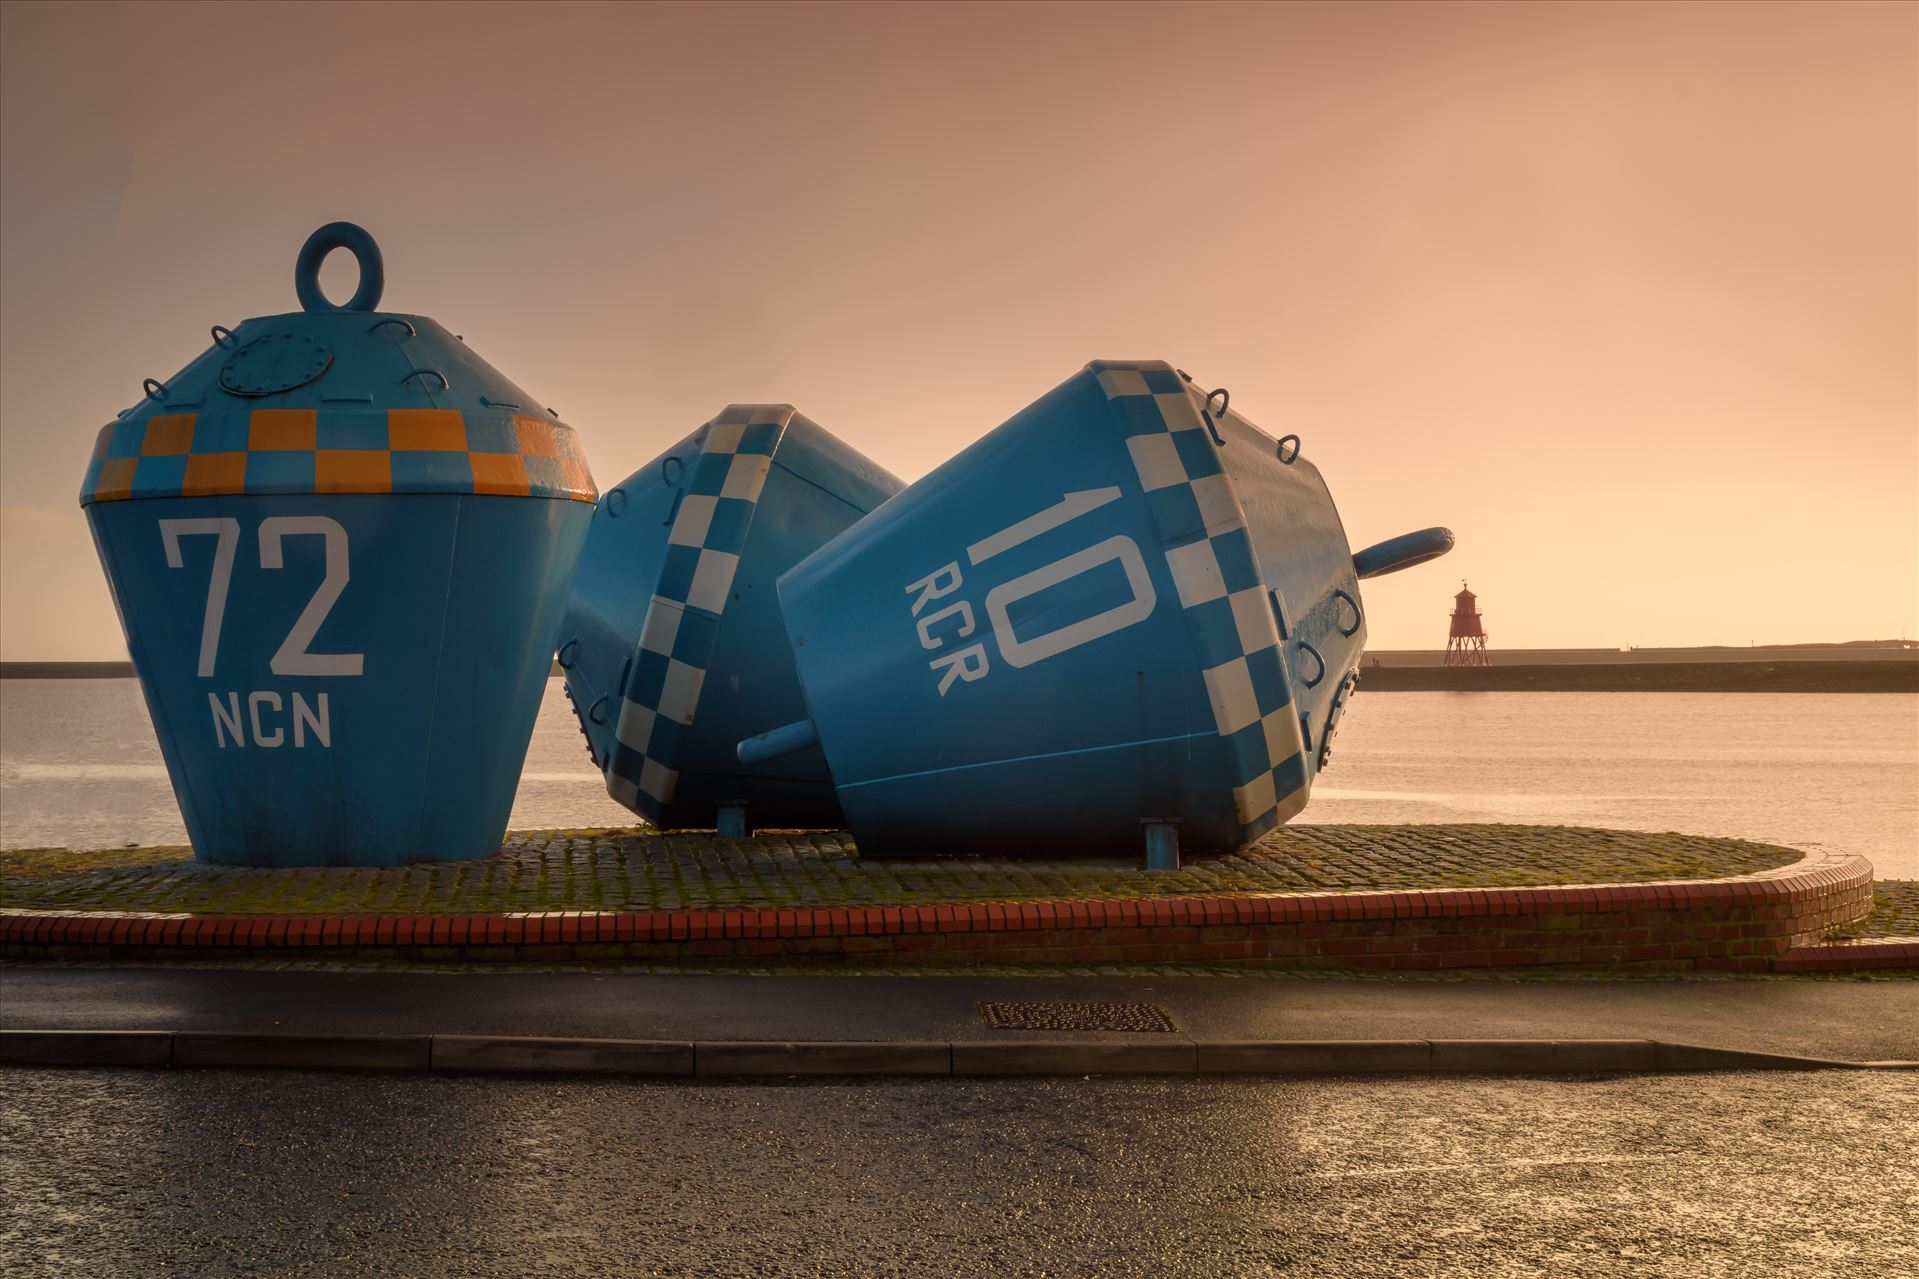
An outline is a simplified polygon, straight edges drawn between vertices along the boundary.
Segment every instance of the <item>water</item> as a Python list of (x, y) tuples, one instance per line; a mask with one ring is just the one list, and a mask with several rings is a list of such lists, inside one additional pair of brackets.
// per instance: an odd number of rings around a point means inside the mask
[[(1335, 759), (1301, 823), (1502, 821), (1686, 831), (1864, 853), (1884, 878), (1919, 878), (1919, 695), (1528, 693), (1375, 693), (1358, 697), (1335, 742)], [(0, 680), (0, 846), (104, 847), (129, 843), (182, 843), (185, 836), (136, 683), (123, 680)], [(511, 818), (515, 827), (626, 825), (633, 818), (604, 794), (557, 681), (550, 681)]]
[(1501, 693), (1362, 693), (1334, 740), (1334, 763), (1315, 788), (1304, 822), (1431, 822), (1486, 821), (1563, 824), (1729, 836), (1866, 854), (1882, 878), (1919, 878), (1919, 694)]

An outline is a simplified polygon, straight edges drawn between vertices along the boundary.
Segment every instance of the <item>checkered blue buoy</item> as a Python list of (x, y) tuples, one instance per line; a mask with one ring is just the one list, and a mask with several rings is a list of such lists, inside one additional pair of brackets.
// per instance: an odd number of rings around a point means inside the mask
[[(1165, 363), (1096, 361), (783, 575), (777, 587), (808, 716), (739, 745), (741, 757), (763, 761), (817, 741), (862, 854), (978, 852), (1043, 855), (1138, 849), (1144, 837), (1148, 860), (1241, 847), (1301, 810), (1353, 687), (1366, 632), (1354, 559), (1328, 488), (1293, 436), (1274, 439), (1233, 410), (1225, 390), (1207, 392)], [(1414, 547), (1381, 550), (1368, 573), (1389, 571), (1451, 545), (1434, 530)]]
[(774, 589), (779, 575), (897, 493), (902, 483), (788, 405), (734, 404), (604, 494), (595, 511), (562, 629), (558, 658), (591, 755), (612, 797), (656, 826), (714, 829), (735, 836), (756, 827), (837, 828), (843, 822), (835, 789), (818, 750), (797, 749), (765, 764), (741, 763), (736, 743), (806, 714)]

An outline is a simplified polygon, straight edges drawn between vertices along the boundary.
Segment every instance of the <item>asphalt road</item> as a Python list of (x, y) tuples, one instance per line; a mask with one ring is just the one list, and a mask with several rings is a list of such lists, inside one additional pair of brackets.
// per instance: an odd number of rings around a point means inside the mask
[(1212, 1039), (1643, 1038), (1846, 1060), (1919, 1060), (1919, 979), (1550, 981), (1501, 979), (1404, 981), (1290, 977), (768, 977), (629, 973), (260, 971), (214, 968), (74, 968), (22, 965), (0, 968), (0, 1027), (44, 1029), (143, 1029), (302, 1033), (467, 1033), (660, 1039), (847, 1040), (992, 1038), (976, 1013), (979, 1000), (1148, 1001), (1169, 1009), (1182, 1035)]
[(0, 1075), (0, 1270), (10, 1276), (624, 1276), (1506, 1276), (1919, 1275), (1919, 1076), (1904, 1072), (1569, 1079), (932, 1081), (747, 1086), (220, 1071), (13, 1071)]

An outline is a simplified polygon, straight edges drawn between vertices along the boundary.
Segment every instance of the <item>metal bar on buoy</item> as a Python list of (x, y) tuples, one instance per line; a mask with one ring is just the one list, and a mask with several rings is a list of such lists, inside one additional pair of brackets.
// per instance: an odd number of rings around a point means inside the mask
[(785, 725), (742, 741), (737, 745), (736, 754), (740, 762), (746, 764), (759, 763), (786, 756), (816, 745), (819, 741), (818, 730), (812, 721), (808, 719)]

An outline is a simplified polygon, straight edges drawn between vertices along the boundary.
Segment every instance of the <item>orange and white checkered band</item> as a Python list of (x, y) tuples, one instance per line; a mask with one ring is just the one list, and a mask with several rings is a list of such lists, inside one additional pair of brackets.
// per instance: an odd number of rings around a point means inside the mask
[(598, 496), (575, 432), (563, 423), (517, 414), (467, 414), (455, 409), (332, 410), (264, 410), (243, 414), (168, 413), (120, 420), (100, 430), (81, 493), (81, 503), (148, 498), (291, 493), (464, 493), (539, 497), (594, 502)]

